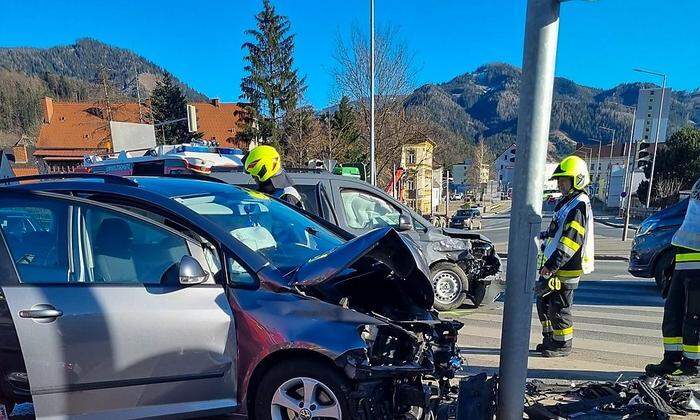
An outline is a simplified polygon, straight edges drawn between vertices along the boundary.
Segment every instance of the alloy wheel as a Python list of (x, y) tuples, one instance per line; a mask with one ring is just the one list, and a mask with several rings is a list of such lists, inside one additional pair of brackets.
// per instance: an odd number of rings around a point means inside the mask
[(289, 380), (280, 385), (272, 397), (271, 406), (271, 419), (276, 420), (300, 420), (323, 419), (342, 419), (341, 407), (336, 396), (330, 388), (316, 379), (305, 377), (297, 377)]

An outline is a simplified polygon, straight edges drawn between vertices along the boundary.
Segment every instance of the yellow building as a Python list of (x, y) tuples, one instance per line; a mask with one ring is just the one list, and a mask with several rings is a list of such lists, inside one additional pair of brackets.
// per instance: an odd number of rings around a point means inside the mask
[(402, 145), (401, 162), (401, 166), (405, 171), (405, 177), (404, 186), (405, 192), (404, 197), (408, 206), (414, 209), (421, 214), (426, 215), (431, 213), (431, 209), (433, 190), (433, 156), (435, 143), (429, 139), (425, 139), (424, 141), (412, 144)]

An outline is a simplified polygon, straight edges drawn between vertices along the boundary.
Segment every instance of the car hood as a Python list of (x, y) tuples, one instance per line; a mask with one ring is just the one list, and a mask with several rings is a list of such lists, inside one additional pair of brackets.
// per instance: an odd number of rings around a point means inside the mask
[(338, 301), (353, 294), (357, 298), (357, 294), (372, 294), (374, 289), (386, 291), (393, 289), (393, 293), (402, 295), (409, 299), (409, 303), (424, 309), (430, 309), (433, 304), (434, 296), (429, 277), (429, 268), (421, 252), (413, 242), (391, 228), (383, 228), (373, 230), (349, 241), (327, 253), (318, 256), (309, 261), (290, 274), (290, 285), (301, 289), (319, 293), (327, 300)]

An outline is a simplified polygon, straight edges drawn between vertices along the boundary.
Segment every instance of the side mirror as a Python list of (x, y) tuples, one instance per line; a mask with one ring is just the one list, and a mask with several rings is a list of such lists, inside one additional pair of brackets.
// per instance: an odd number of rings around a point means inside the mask
[(184, 255), (181, 259), (179, 265), (179, 281), (181, 285), (193, 285), (200, 284), (206, 281), (208, 274), (196, 259), (188, 255)]
[(412, 220), (410, 216), (405, 214), (401, 214), (399, 218), (399, 221), (397, 229), (399, 231), (403, 231), (412, 230), (413, 228), (413, 224)]

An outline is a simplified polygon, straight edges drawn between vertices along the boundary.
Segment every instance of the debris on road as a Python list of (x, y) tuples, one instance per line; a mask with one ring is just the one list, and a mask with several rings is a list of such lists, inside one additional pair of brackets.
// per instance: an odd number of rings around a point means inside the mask
[(526, 386), (526, 395), (525, 412), (530, 420), (541, 420), (579, 418), (613, 418), (668, 419), (672, 416), (684, 416), (691, 412), (700, 413), (700, 384), (678, 383), (658, 377), (643, 377), (623, 382), (610, 382), (598, 383), (588, 382), (581, 384), (551, 384), (536, 380), (530, 381)]

